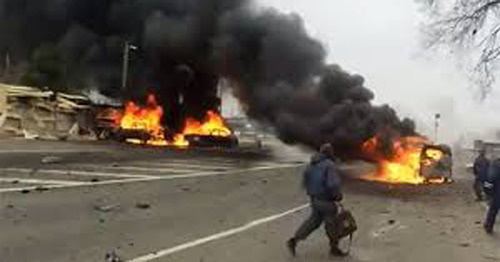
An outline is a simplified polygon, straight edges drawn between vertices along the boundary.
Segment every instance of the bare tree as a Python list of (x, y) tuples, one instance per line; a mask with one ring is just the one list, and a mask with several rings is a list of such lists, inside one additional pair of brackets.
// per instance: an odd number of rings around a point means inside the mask
[(424, 31), (427, 37), (426, 40), (427, 47), (445, 47), (454, 50), (460, 49), (471, 51), (475, 60), (474, 62), (473, 71), (478, 84), (480, 97), (483, 99), (490, 93), (495, 82), (495, 68), (500, 58), (500, 42), (499, 38), (500, 30), (500, 0), (419, 0), (426, 5), (429, 14), (430, 22), (424, 27)]

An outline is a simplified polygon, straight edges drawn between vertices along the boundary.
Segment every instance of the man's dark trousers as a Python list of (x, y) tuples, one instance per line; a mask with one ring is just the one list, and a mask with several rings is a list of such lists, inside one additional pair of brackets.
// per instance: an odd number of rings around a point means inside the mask
[(500, 199), (497, 199), (498, 197), (494, 199), (491, 202), (487, 215), (485, 226), (488, 230), (492, 231), (494, 227), (496, 219), (497, 216), (500, 209)]
[(339, 240), (335, 236), (335, 229), (337, 213), (337, 207), (333, 201), (328, 201), (311, 198), (311, 213), (309, 217), (299, 228), (295, 234), (294, 239), (298, 241), (302, 241), (306, 239), (310, 234), (320, 227), (323, 222), (325, 225), (325, 229), (327, 236), (330, 241), (330, 247), (337, 248)]
[(483, 198), (483, 181), (480, 179), (476, 177), (474, 182), (473, 187), (476, 197), (478, 200), (482, 200)]

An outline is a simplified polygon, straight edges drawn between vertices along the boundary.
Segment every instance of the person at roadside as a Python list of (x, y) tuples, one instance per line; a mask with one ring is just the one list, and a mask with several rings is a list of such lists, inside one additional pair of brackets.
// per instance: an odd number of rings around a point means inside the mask
[(331, 144), (324, 144), (320, 149), (319, 154), (313, 156), (309, 165), (306, 169), (303, 175), (303, 184), (310, 199), (311, 213), (309, 217), (298, 229), (293, 237), (287, 241), (287, 246), (292, 255), (296, 256), (296, 248), (299, 242), (304, 240), (324, 223), (327, 236), (330, 242), (330, 255), (335, 256), (346, 256), (347, 254), (338, 247), (339, 241), (335, 235), (336, 222), (336, 218), (338, 211), (338, 206), (336, 203), (341, 201), (343, 197), (341, 191), (341, 184), (339, 170), (335, 162), (334, 150)]
[(473, 188), (476, 196), (476, 200), (481, 202), (484, 198), (483, 193), (483, 185), (486, 180), (488, 173), (490, 162), (486, 156), (486, 152), (485, 150), (481, 150), (478, 155), (474, 162), (473, 167), (474, 181)]
[(494, 231), (494, 227), (497, 215), (500, 209), (500, 159), (496, 159), (491, 163), (485, 183), (485, 191), (489, 196), (491, 200), (489, 203), (489, 208), (487, 214), (486, 220), (484, 224), (484, 229), (488, 234), (492, 234)]

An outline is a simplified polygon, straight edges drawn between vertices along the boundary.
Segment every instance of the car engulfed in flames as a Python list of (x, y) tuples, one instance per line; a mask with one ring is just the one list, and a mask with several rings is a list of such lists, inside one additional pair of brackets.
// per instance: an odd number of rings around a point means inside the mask
[(440, 184), (452, 181), (452, 151), (447, 145), (432, 145), (425, 137), (403, 137), (393, 141), (390, 146), (391, 156), (388, 157), (379, 153), (381, 145), (380, 139), (376, 137), (364, 142), (362, 152), (377, 163), (377, 170), (361, 178), (372, 181), (397, 184), (412, 184), (416, 185), (423, 184)]
[(226, 125), (225, 121), (219, 113), (215, 111), (207, 111), (204, 118), (201, 121), (191, 117), (186, 118), (182, 129), (169, 138), (165, 134), (171, 130), (161, 124), (164, 113), (163, 107), (157, 104), (155, 96), (150, 94), (147, 99), (146, 106), (140, 106), (131, 101), (126, 103), (123, 112), (115, 114), (114, 121), (116, 127), (115, 134), (118, 140), (133, 144), (140, 144), (153, 146), (194, 147), (219, 147), (230, 148), (238, 146), (238, 141), (230, 128)]

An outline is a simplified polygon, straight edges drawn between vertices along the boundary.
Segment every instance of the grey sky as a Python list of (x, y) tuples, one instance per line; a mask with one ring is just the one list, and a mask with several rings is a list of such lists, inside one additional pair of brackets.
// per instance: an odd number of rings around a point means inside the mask
[(500, 107), (498, 94), (493, 94), (483, 105), (474, 99), (474, 93), (464, 73), (459, 70), (456, 61), (443, 55), (424, 52), (421, 47), (420, 25), (425, 19), (419, 11), (419, 6), (411, 0), (258, 0), (261, 5), (275, 7), (284, 12), (296, 12), (302, 16), (311, 34), (322, 41), (329, 51), (329, 62), (338, 63), (346, 69), (364, 76), (366, 80), (366, 85), (376, 93), (376, 103), (389, 103), (399, 111), (402, 116), (409, 116), (417, 120), (420, 132), (432, 135), (434, 113), (439, 112), (443, 114), (442, 131), (441, 139), (450, 142), (465, 133), (482, 133), (489, 132), (495, 127), (500, 127), (500, 120), (495, 113)]

